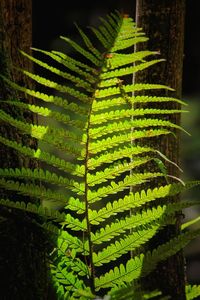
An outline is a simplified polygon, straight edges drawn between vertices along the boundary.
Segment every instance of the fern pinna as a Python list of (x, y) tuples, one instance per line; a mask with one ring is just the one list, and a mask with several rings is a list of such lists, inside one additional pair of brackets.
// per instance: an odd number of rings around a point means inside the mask
[[(197, 183), (192, 183), (184, 185), (180, 182), (169, 183), (162, 167), (158, 167), (156, 172), (145, 172), (146, 165), (150, 163), (161, 164), (167, 158), (156, 149), (143, 145), (138, 145), (139, 141), (173, 133), (173, 128), (184, 129), (161, 117), (170, 114), (181, 113), (181, 110), (148, 108), (135, 108), (136, 103), (177, 102), (184, 105), (182, 101), (169, 97), (154, 97), (150, 92), (155, 89), (172, 90), (164, 85), (130, 82), (130, 75), (162, 61), (162, 59), (148, 59), (157, 53), (150, 51), (133, 52), (133, 48), (137, 43), (144, 42), (148, 39), (129, 17), (116, 13), (102, 19), (99, 28), (91, 28), (99, 44), (96, 48), (86, 34), (77, 26), (79, 32), (85, 44), (85, 48), (68, 38), (60, 37), (80, 55), (74, 58), (57, 51), (32, 50), (51, 59), (53, 66), (23, 52), (21, 53), (36, 64), (53, 74), (55, 82), (25, 70), (19, 70), (38, 84), (46, 88), (45, 92), (20, 86), (3, 77), (8, 84), (15, 89), (37, 99), (39, 104), (28, 104), (19, 100), (5, 101), (11, 105), (38, 114), (42, 120), (40, 125), (26, 123), (13, 117), (3, 110), (0, 111), (0, 119), (41, 142), (36, 150), (1, 135), (0, 142), (14, 149), (22, 154), (42, 162), (44, 166), (33, 170), (28, 168), (0, 170), (0, 185), (5, 189), (15, 191), (21, 195), (39, 199), (40, 205), (22, 202), (15, 202), (9, 199), (1, 199), (1, 205), (42, 216), (44, 221), (43, 227), (51, 232), (57, 234), (57, 243), (49, 256), (52, 276), (59, 299), (94, 299), (96, 295), (108, 294), (115, 299), (115, 293), (121, 288), (126, 286), (152, 271), (159, 261), (173, 255), (199, 234), (199, 230), (192, 233), (184, 232), (179, 236), (160, 246), (152, 252), (141, 253), (142, 246), (151, 239), (157, 231), (165, 225), (173, 223), (176, 212), (193, 203), (187, 202), (172, 204), (154, 205), (155, 200), (178, 194), (184, 189)], [(163, 177), (166, 182), (163, 186), (145, 189), (145, 183)], [(49, 209), (54, 203), (63, 208), (63, 212)], [(128, 256), (131, 250), (132, 257)], [(147, 206), (151, 201), (151, 207)]]

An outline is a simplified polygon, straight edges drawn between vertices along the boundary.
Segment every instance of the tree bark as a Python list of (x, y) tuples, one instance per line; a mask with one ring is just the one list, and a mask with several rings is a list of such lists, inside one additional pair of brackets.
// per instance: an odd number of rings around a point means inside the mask
[[(184, 35), (185, 0), (161, 0), (157, 1), (151, 0), (138, 0), (136, 7), (136, 22), (138, 27), (142, 27), (149, 39), (148, 43), (137, 45), (137, 51), (147, 49), (160, 52), (160, 56), (166, 59), (166, 62), (162, 62), (147, 70), (138, 73), (135, 77), (136, 82), (158, 83), (167, 85), (175, 89), (175, 92), (165, 92), (167, 96), (172, 96), (179, 99), (181, 96), (182, 77), (183, 61)], [(173, 300), (185, 300), (185, 283), (184, 260), (182, 250), (180, 252), (159, 265), (156, 271), (145, 279), (144, 286), (148, 288), (160, 288), (164, 295), (170, 295)], [(179, 165), (180, 161), (180, 132), (176, 132), (177, 137), (176, 139), (171, 135), (155, 139), (151, 145), (157, 148), (171, 160)], [(159, 244), (163, 243), (180, 233), (180, 228), (181, 218), (179, 214), (175, 225), (169, 226), (158, 234), (153, 241), (150, 247), (154, 248)], [(171, 164), (167, 165), (168, 170), (168, 174), (178, 177), (180, 176), (178, 169)], [(180, 114), (168, 116), (167, 120), (180, 125)], [(162, 104), (161, 108), (180, 109), (180, 105), (176, 103)], [(151, 92), (151, 94), (158, 96), (164, 94), (159, 92)], [(180, 201), (179, 196), (174, 199), (168, 199), (174, 201)]]
[[(2, 299), (12, 299), (21, 300), (32, 299), (37, 300), (46, 299), (47, 278), (46, 259), (44, 247), (45, 238), (43, 234), (33, 223), (30, 215), (21, 213), (11, 209), (0, 207), (0, 237), (1, 241), (0, 256), (0, 293)], [(12, 67), (14, 65), (21, 68), (31, 70), (33, 69), (32, 63), (24, 59), (18, 50), (20, 49), (30, 54), (30, 49), (32, 42), (32, 0), (0, 0), (0, 63), (1, 73), (22, 86), (32, 86), (24, 75)], [(37, 167), (36, 163), (32, 160), (20, 155), (15, 151), (2, 145), (0, 146), (0, 167), (3, 168), (29, 167), (33, 168)], [(36, 141), (25, 135), (21, 135), (16, 129), (1, 121), (0, 134), (3, 136), (34, 148), (37, 146)], [(34, 118), (32, 114), (21, 111), (0, 101), (1, 110), (2, 109), (21, 120), (33, 122)], [(7, 86), (2, 79), (0, 82), (0, 99), (5, 100), (10, 99), (23, 98), (25, 95), (17, 93)], [(34, 199), (22, 198), (13, 193), (1, 189), (0, 197), (7, 198), (11, 196), (13, 200), (23, 201), (28, 202)], [(28, 102), (32, 102), (31, 98)]]

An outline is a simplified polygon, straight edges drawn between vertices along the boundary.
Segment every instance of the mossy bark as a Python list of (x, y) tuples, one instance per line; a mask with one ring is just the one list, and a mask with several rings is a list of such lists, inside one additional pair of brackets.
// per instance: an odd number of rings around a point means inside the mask
[[(147, 70), (143, 71), (135, 76), (135, 81), (142, 82), (166, 84), (176, 90), (173, 92), (165, 92), (165, 96), (172, 96), (177, 98), (181, 97), (182, 76), (183, 62), (184, 36), (185, 0), (161, 0), (157, 1), (151, 0), (138, 0), (136, 7), (136, 18), (137, 26), (142, 27), (144, 31), (149, 38), (149, 40), (145, 45), (141, 44), (137, 44), (137, 51), (147, 49), (159, 52), (161, 57), (167, 60)], [(182, 250), (180, 252), (159, 265), (156, 271), (145, 279), (143, 283), (146, 288), (158, 288), (162, 290), (163, 294), (170, 295), (173, 300), (185, 300), (185, 283), (184, 260)], [(176, 135), (176, 139), (171, 135), (154, 139), (151, 145), (158, 149), (163, 153), (171, 160), (179, 165), (180, 163), (180, 134), (177, 130)], [(155, 248), (158, 245), (165, 242), (180, 233), (180, 228), (181, 218), (179, 214), (175, 225), (168, 226), (155, 237), (149, 247)], [(168, 173), (179, 178), (179, 170), (171, 164), (167, 165)], [(180, 114), (167, 116), (167, 120), (180, 125)], [(180, 105), (176, 103), (161, 104), (161, 108), (180, 109)], [(158, 96), (163, 94), (163, 90), (162, 93), (156, 92), (151, 92), (151, 94)], [(174, 199), (169, 199), (169, 201), (180, 201), (179, 196)]]
[[(0, 238), (1, 242), (0, 255), (0, 299), (11, 299), (21, 300), (30, 299), (38, 300), (47, 299), (47, 274), (45, 248), (45, 236), (37, 226), (33, 224), (30, 215), (21, 213), (17, 211), (0, 207)], [(0, 65), (1, 73), (23, 86), (31, 85), (27, 79), (18, 71), (12, 68), (12, 65), (31, 70), (33, 66), (30, 61), (24, 59), (18, 50), (21, 49), (29, 53), (32, 41), (32, 0), (0, 0)], [(0, 168), (10, 167), (15, 168), (24, 166), (34, 168), (38, 165), (32, 160), (20, 155), (15, 151), (6, 147), (1, 144), (0, 149)], [(0, 134), (5, 137), (35, 148), (37, 145), (35, 140), (29, 138), (28, 136), (22, 135), (14, 128), (1, 121)], [(0, 102), (1, 109), (5, 110), (13, 116), (21, 120), (31, 121), (32, 122), (34, 118), (32, 114), (18, 110), (10, 105)], [(0, 79), (0, 100), (23, 98), (24, 95), (17, 93), (11, 89)], [(11, 196), (13, 200), (24, 201), (35, 201), (32, 199), (22, 198), (16, 194), (0, 190), (0, 196), (4, 198)], [(30, 103), (33, 100), (29, 99)]]

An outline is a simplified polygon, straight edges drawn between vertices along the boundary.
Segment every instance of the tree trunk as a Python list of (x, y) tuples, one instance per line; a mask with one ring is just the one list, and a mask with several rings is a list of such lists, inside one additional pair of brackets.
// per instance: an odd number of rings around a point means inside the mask
[[(32, 299), (37, 300), (46, 299), (46, 287), (47, 277), (45, 252), (43, 247), (44, 241), (44, 236), (36, 226), (32, 224), (30, 216), (13, 210), (0, 207), (0, 237), (1, 241), (0, 256), (0, 289), (1, 299), (14, 299), (18, 300)], [(0, 0), (0, 66), (2, 74), (23, 86), (31, 85), (23, 74), (15, 69), (11, 68), (13, 64), (18, 67), (31, 70), (33, 67), (31, 62), (23, 58), (17, 49), (21, 49), (30, 54), (30, 49), (32, 42), (32, 0)], [(32, 160), (20, 155), (15, 151), (6, 147), (1, 144), (0, 151), (0, 155), (1, 159), (0, 164), (1, 168), (11, 167), (13, 168), (25, 166), (34, 167), (38, 167)], [(32, 147), (36, 147), (36, 141), (26, 136), (21, 134), (14, 128), (1, 121), (0, 135)], [(1, 102), (0, 105), (4, 110), (20, 120), (33, 121), (33, 115), (16, 109), (11, 106)], [(23, 96), (9, 88), (1, 79), (0, 82), (0, 97), (2, 100), (15, 99)], [(1, 190), (0, 196), (5, 198), (11, 195), (13, 200), (24, 201), (33, 201), (33, 199), (23, 199), (13, 193), (9, 193), (4, 190)], [(30, 103), (33, 100), (29, 99)]]
[[(149, 40), (145, 45), (141, 44), (137, 44), (137, 51), (147, 49), (160, 52), (160, 56), (167, 60), (147, 70), (138, 73), (135, 77), (136, 82), (158, 83), (167, 85), (175, 89), (175, 92), (166, 92), (166, 96), (172, 96), (177, 98), (181, 97), (182, 76), (183, 62), (184, 34), (184, 26), (185, 4), (185, 0), (162, 0), (158, 1), (150, 0), (138, 0), (136, 7), (136, 22), (138, 27), (142, 27), (144, 31), (149, 38)], [(145, 279), (144, 286), (148, 288), (158, 288), (162, 290), (163, 294), (170, 295), (173, 300), (185, 300), (185, 284), (184, 259), (182, 251), (180, 252), (159, 265), (156, 271)], [(154, 140), (152, 146), (157, 148), (175, 163), (179, 164), (180, 160), (180, 133), (176, 132), (177, 137), (176, 139), (171, 135)], [(158, 234), (153, 241), (151, 247), (155, 247), (159, 244), (163, 243), (180, 233), (180, 228), (181, 218), (179, 214), (175, 225), (169, 226)], [(179, 171), (171, 164), (167, 165), (168, 170), (168, 174), (179, 177)], [(180, 125), (180, 114), (168, 116), (168, 120), (179, 125)], [(171, 104), (162, 104), (161, 108), (180, 109), (180, 105), (176, 103)], [(158, 92), (152, 92), (150, 93), (157, 96), (164, 95)], [(179, 196), (172, 201), (180, 201)]]

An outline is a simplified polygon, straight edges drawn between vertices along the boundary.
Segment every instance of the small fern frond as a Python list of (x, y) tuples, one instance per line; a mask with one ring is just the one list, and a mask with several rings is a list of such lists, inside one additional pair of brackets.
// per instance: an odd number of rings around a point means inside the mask
[(132, 175), (127, 175), (124, 179), (124, 180), (117, 183), (116, 183), (112, 180), (111, 184), (98, 189), (97, 191), (89, 191), (88, 194), (88, 202), (93, 203), (102, 199), (103, 198), (109, 196), (107, 195), (115, 194), (126, 189), (130, 188), (130, 186), (134, 186), (142, 184), (149, 180), (153, 178), (162, 177), (163, 177), (163, 173), (162, 173), (156, 172), (158, 173), (143, 173), (145, 174), (139, 173), (135, 173)]
[[(51, 52), (40, 49), (35, 48), (31, 48), (33, 51), (41, 53), (51, 58), (55, 61), (66, 67), (68, 69), (78, 74), (78, 75), (82, 75), (88, 82), (93, 83), (94, 81), (94, 79), (89, 72), (93, 70), (94, 69), (90, 66), (65, 54), (58, 51), (51, 51)], [(85, 71), (82, 70), (84, 69)]]
[(96, 142), (92, 142), (90, 143), (89, 152), (93, 154), (97, 154), (103, 151), (107, 151), (112, 148), (121, 146), (122, 145), (126, 146), (130, 144), (130, 140), (136, 140), (144, 138), (150, 138), (162, 135), (166, 135), (172, 133), (168, 130), (164, 129), (149, 129), (147, 130), (136, 130), (133, 135), (132, 133), (113, 135), (112, 137), (109, 137)]
[(186, 298), (187, 300), (191, 300), (197, 298), (199, 295), (200, 297), (200, 285), (187, 285), (186, 288)]
[(86, 120), (84, 120), (84, 116), (83, 115), (82, 119), (76, 120), (72, 119), (69, 115), (65, 113), (65, 114), (55, 111), (46, 107), (33, 105), (34, 104), (28, 104), (18, 101), (4, 101), (8, 104), (13, 105), (30, 112), (38, 114), (39, 116), (48, 117), (61, 123), (62, 124), (68, 125), (78, 129), (80, 130), (81, 129), (83, 130), (85, 126)]
[(116, 178), (120, 175), (125, 172), (127, 172), (131, 169), (137, 168), (137, 167), (147, 163), (148, 162), (153, 158), (149, 157), (146, 157), (144, 158), (135, 158), (133, 162), (115, 163), (112, 167), (106, 168), (102, 171), (99, 171), (92, 175), (89, 173), (88, 174), (88, 186), (93, 186), (106, 182), (110, 179), (112, 179)]
[[(77, 136), (74, 134), (68, 131), (61, 129), (55, 129), (52, 127), (41, 125), (33, 125), (16, 119), (12, 117), (8, 114), (2, 111), (0, 111), (0, 119), (3, 121), (7, 122), (11, 125), (20, 130), (24, 133), (26, 134), (30, 134), (30, 136), (39, 140), (41, 140), (61, 150), (62, 151), (66, 151), (72, 155), (81, 159), (83, 154), (82, 155), (82, 151), (83, 145), (80, 144), (85, 143), (81, 140), (84, 139), (84, 136)], [(80, 147), (81, 148), (76, 147), (75, 143), (79, 143)]]
[(46, 188), (40, 184), (41, 185), (38, 185), (34, 183), (30, 184), (18, 182), (19, 181), (9, 180), (5, 180), (4, 178), (0, 178), (0, 186), (8, 190), (15, 191), (19, 194), (26, 196), (32, 197), (36, 198), (40, 200), (40, 203), (46, 203), (44, 202), (53, 203), (55, 202), (58, 206), (65, 206), (67, 202), (66, 196), (58, 193)]
[(97, 58), (101, 60), (102, 56), (100, 52), (97, 48), (95, 48), (91, 41), (88, 37), (83, 31), (77, 24), (75, 24), (83, 40), (89, 51), (91, 51), (95, 54)]
[(160, 128), (158, 127), (164, 128), (162, 127), (172, 128), (176, 128), (180, 130), (181, 130), (189, 135), (189, 133), (184, 129), (182, 127), (175, 124), (169, 121), (162, 120), (158, 119), (152, 119), (148, 118), (148, 119), (143, 118), (141, 119), (137, 119), (129, 121), (125, 120), (126, 121), (122, 121), (114, 122), (108, 125), (100, 126), (91, 130), (91, 138), (94, 140), (99, 138), (105, 135), (111, 134), (120, 131), (124, 132), (129, 131), (133, 128), (136, 130), (136, 128), (147, 128), (147, 127), (151, 128), (155, 127)]
[(58, 91), (59, 92), (68, 94), (76, 98), (80, 101), (84, 101), (82, 102), (87, 103), (89, 102), (89, 99), (87, 95), (82, 92), (80, 92), (76, 89), (63, 85), (57, 83), (45, 78), (38, 75), (36, 75), (24, 70), (21, 70), (22, 73), (38, 83), (49, 88), (52, 88)]
[(101, 124), (109, 121), (118, 120), (125, 118), (135, 117), (149, 115), (155, 115), (159, 114), (159, 115), (163, 114), (170, 115), (168, 114), (182, 113), (189, 112), (184, 110), (180, 110), (164, 109), (136, 109), (132, 110), (130, 109), (128, 110), (123, 110), (119, 111), (119, 110), (108, 112), (110, 113), (103, 113), (94, 115), (93, 119), (92, 117), (91, 120), (91, 124), (94, 125)]
[[(42, 61), (33, 57), (22, 51), (20, 51), (21, 54), (26, 57), (30, 60), (34, 62), (36, 64), (59, 76), (72, 82), (76, 84), (76, 86), (84, 88), (86, 91), (90, 92), (94, 91), (93, 90), (90, 83), (88, 83), (84, 80), (78, 77), (79, 76), (74, 76), (66, 72), (64, 72), (57, 68), (50, 66)], [(29, 73), (30, 74), (25, 74), (28, 75), (33, 76), (33, 74)], [(18, 70), (23, 72), (25, 71), (21, 70), (18, 68)], [(49, 85), (48, 86), (49, 88)]]
[[(173, 89), (167, 86), (158, 84), (141, 84), (137, 83), (139, 84), (134, 84), (124, 85), (123, 88), (126, 93), (139, 92), (139, 91), (156, 90), (154, 89), (159, 90), (163, 89), (166, 90), (173, 91)], [(96, 99), (119, 95), (121, 94), (121, 90), (120, 87), (111, 87), (103, 89), (97, 90), (96, 89), (95, 95)]]
[(118, 147), (118, 149), (113, 151), (103, 152), (105, 153), (98, 155), (100, 156), (95, 156), (95, 158), (90, 158), (88, 161), (88, 168), (89, 170), (93, 170), (97, 167), (101, 166), (103, 164), (109, 164), (120, 159), (125, 159), (123, 158), (129, 159), (133, 156), (134, 156), (148, 153), (156, 151), (152, 148), (148, 147), (133, 146), (129, 145), (122, 148)]
[(178, 194), (182, 191), (183, 187), (181, 184), (171, 184), (163, 186), (162, 186), (158, 188), (150, 189), (146, 191), (142, 190), (141, 194), (140, 192), (134, 193), (136, 194), (131, 193), (127, 195), (122, 199), (116, 200), (112, 202), (113, 203), (108, 202), (105, 207), (102, 208), (97, 211), (95, 210), (89, 211), (91, 223), (93, 223), (97, 224), (103, 220), (117, 214), (117, 213), (136, 208), (141, 206), (149, 202), (155, 201), (157, 199), (173, 196)]
[(101, 62), (101, 61), (94, 56), (91, 51), (87, 51), (75, 42), (69, 38), (62, 36), (60, 38), (70, 45), (72, 47), (78, 52), (81, 54), (96, 66), (100, 66)]
[[(111, 85), (106, 84), (107, 80), (105, 82), (105, 79), (109, 79), (114, 77), (114, 78), (123, 76), (138, 72), (160, 62), (165, 61), (162, 59), (158, 59), (156, 60), (152, 60), (148, 62), (142, 63), (136, 66), (132, 66), (124, 68), (119, 68), (116, 70), (104, 73), (101, 75), (101, 79), (103, 80), (101, 85), (99, 85), (100, 87), (109, 86)], [(112, 85), (114, 85), (113, 83)]]
[(45, 102), (53, 103), (54, 104), (61, 108), (66, 109), (73, 112), (81, 114), (87, 114), (87, 110), (85, 107), (81, 107), (77, 104), (73, 102), (74, 103), (70, 103), (65, 99), (59, 96), (48, 95), (44, 93), (42, 93), (38, 91), (33, 90), (23, 87), (22, 87), (6, 78), (4, 76), (0, 75), (0, 77), (14, 89), (36, 98), (44, 101)]
[(65, 219), (65, 214), (63, 213), (59, 213), (58, 211), (52, 210), (47, 209), (40, 205), (38, 207), (36, 204), (30, 203), (30, 202), (26, 204), (25, 202), (13, 201), (8, 200), (10, 199), (0, 199), (0, 205), (4, 206), (8, 208), (21, 210), (21, 211), (29, 213), (34, 213), (32, 214), (38, 215), (48, 220), (52, 220), (56, 221), (60, 223), (61, 222)]
[(77, 163), (76, 165), (52, 154), (50, 154), (42, 149), (38, 147), (37, 150), (35, 150), (29, 147), (24, 146), (20, 143), (15, 142), (0, 136), (0, 142), (7, 146), (8, 146), (18, 151), (22, 154), (34, 159), (37, 159), (50, 165), (51, 166), (55, 167), (58, 169), (76, 176), (83, 177), (84, 175), (84, 166), (79, 166)]
[(0, 177), (13, 178), (29, 180), (34, 180), (43, 181), (47, 183), (56, 185), (65, 188), (69, 188), (74, 191), (81, 194), (83, 193), (83, 185), (73, 180), (70, 180), (61, 176), (59, 176), (55, 173), (49, 171), (45, 171), (42, 169), (36, 169), (32, 170), (27, 168), (23, 168), (19, 169), (15, 168), (17, 169), (0, 169)]
[(97, 253), (93, 253), (93, 259), (95, 266), (101, 266), (107, 263), (110, 263), (110, 261), (114, 261), (116, 260), (124, 254), (128, 253), (129, 251), (133, 251), (145, 243), (153, 237), (159, 229), (160, 227), (158, 223), (157, 225), (153, 225), (148, 227), (149, 228), (141, 228), (131, 234), (127, 235), (114, 243), (109, 245), (107, 248), (104, 248), (96, 254)]
[[(157, 103), (161, 102), (162, 103), (169, 102), (173, 102), (178, 103), (185, 106), (187, 105), (186, 103), (178, 99), (170, 97), (165, 97), (147, 96), (129, 96), (128, 99), (131, 105), (135, 103), (151, 103), (149, 102), (155, 103), (153, 102)], [(124, 98), (120, 97), (118, 97), (116, 98), (109, 99), (98, 101), (94, 101), (93, 104), (93, 108), (94, 112), (99, 112), (99, 111), (114, 107), (116, 107), (116, 108), (123, 104), (125, 104), (125, 102)]]
[(115, 285), (122, 285), (123, 281), (128, 283), (138, 278), (146, 275), (152, 271), (159, 262), (176, 253), (181, 249), (187, 245), (190, 241), (199, 235), (199, 230), (195, 230), (192, 234), (187, 232), (183, 234), (176, 238), (171, 239), (169, 242), (160, 246), (152, 252), (148, 252), (144, 255), (145, 254), (140, 254), (140, 256), (137, 256), (127, 262), (126, 267), (121, 264), (118, 268), (117, 266), (113, 269), (112, 269), (107, 273), (103, 275), (99, 278), (96, 278), (96, 285), (97, 289), (111, 287)]
[(160, 207), (152, 209), (153, 210), (144, 211), (138, 214), (130, 216), (125, 219), (118, 220), (117, 222), (114, 222), (110, 225), (107, 224), (105, 227), (101, 227), (100, 230), (95, 233), (91, 235), (93, 243), (96, 244), (100, 244), (105, 241), (109, 241), (116, 236), (118, 236), (122, 233), (125, 233), (127, 230), (134, 229), (141, 226), (141, 225), (145, 225), (154, 221), (162, 218), (160, 217), (164, 215), (166, 209), (165, 205), (164, 207)]

